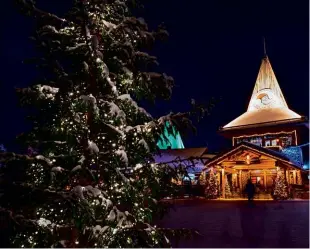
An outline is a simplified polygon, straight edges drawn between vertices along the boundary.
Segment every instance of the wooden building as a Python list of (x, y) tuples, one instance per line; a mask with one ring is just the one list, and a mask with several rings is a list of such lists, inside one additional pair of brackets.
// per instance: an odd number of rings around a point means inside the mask
[[(265, 55), (262, 61), (254, 88), (247, 111), (223, 127), (219, 130), (220, 134), (232, 141), (232, 148), (225, 152), (221, 153), (205, 164), (205, 170), (210, 168), (215, 169), (221, 189), (224, 190), (227, 180), (234, 191), (241, 193), (246, 183), (249, 178), (255, 183), (264, 191), (270, 192), (275, 178), (280, 171), (284, 175), (286, 180), (289, 185), (302, 185), (303, 174), (305, 171), (303, 168), (303, 157), (300, 145), (308, 142), (309, 134), (308, 122), (306, 118), (289, 109), (274, 73), (267, 55)], [(225, 198), (225, 191), (221, 191), (223, 197)], [(205, 178), (205, 174), (202, 174), (202, 178)]]
[(174, 168), (180, 167), (184, 167), (188, 173), (188, 177), (181, 177), (177, 183), (178, 185), (182, 185), (186, 184), (190, 181), (192, 185), (196, 185), (199, 177), (201, 173), (204, 168), (206, 163), (216, 156), (214, 154), (210, 154), (205, 146), (200, 148), (188, 148), (168, 149), (160, 150), (160, 153), (153, 155), (156, 164), (160, 164), (162, 163), (167, 164)]

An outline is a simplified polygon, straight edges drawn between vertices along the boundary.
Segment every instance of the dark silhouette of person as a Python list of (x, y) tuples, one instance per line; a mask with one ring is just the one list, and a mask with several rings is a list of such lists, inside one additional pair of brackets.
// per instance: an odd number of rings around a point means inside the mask
[(252, 179), (248, 179), (245, 189), (246, 195), (247, 193), (249, 203), (251, 203), (253, 200), (255, 192), (255, 187), (251, 180)]

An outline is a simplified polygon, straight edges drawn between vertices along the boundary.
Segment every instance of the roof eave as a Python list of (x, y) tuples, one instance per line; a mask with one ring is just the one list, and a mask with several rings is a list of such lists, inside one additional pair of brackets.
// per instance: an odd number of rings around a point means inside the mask
[(288, 119), (276, 121), (266, 122), (251, 124), (237, 126), (225, 127), (220, 127), (219, 130), (221, 132), (232, 130), (247, 129), (251, 128), (269, 126), (273, 126), (285, 124), (298, 123), (303, 123), (309, 120), (305, 116), (301, 116), (301, 118)]

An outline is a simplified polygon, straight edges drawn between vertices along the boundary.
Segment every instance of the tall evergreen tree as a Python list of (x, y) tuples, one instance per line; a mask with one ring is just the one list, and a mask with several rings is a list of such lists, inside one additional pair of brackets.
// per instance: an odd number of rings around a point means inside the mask
[(39, 52), (40, 56), (31, 60), (41, 72), (42, 78), (27, 88), (17, 90), (22, 106), (28, 108), (32, 130), (28, 133), (22, 134), (19, 139), (36, 152), (25, 155), (10, 153), (1, 153), (1, 160), (3, 164), (1, 185), (1, 215), (8, 228), (0, 233), (8, 246), (21, 247), (156, 247), (170, 246), (163, 230), (151, 225), (154, 217), (162, 211), (161, 199), (171, 193), (174, 187), (171, 180), (177, 176), (169, 165), (162, 164), (155, 166), (152, 155), (157, 150), (156, 145), (167, 121), (182, 132), (190, 123), (187, 113), (170, 114), (160, 118), (154, 118), (133, 100), (146, 99), (153, 101), (157, 98), (169, 99), (173, 85), (172, 77), (156, 72), (149, 72), (150, 65), (157, 64), (156, 57), (147, 54), (145, 50), (151, 48), (156, 38), (164, 38), (168, 35), (162, 26), (151, 32), (143, 19), (133, 17), (130, 13), (130, 2), (125, 0), (75, 0), (72, 9), (63, 17), (38, 9), (32, 0), (20, 0), (23, 12), (35, 18), (36, 30), (32, 38)]

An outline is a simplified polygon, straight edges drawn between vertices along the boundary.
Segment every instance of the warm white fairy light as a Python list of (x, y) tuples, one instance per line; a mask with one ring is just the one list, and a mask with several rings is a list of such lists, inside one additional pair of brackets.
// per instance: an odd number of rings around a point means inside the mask
[[(97, 101), (97, 106), (83, 103), (79, 100), (81, 96), (90, 96), (88, 82), (82, 82), (77, 78), (74, 86), (66, 93), (61, 91), (57, 94), (44, 95), (50, 103), (50, 109), (56, 103), (60, 105), (60, 112), (51, 119), (53, 124), (52, 130), (65, 140), (65, 144), (57, 143), (54, 150), (53, 144), (50, 149), (54, 151), (47, 155), (55, 172), (51, 175), (50, 168), (36, 162), (31, 165), (29, 173), (30, 178), (40, 179), (32, 182), (40, 186), (48, 187), (51, 193), (60, 192), (70, 195), (75, 187), (84, 184), (81, 188), (82, 194), (89, 195), (87, 186), (95, 186), (100, 189), (106, 191), (108, 196), (116, 203), (122, 204), (122, 198), (128, 198), (127, 194), (133, 195), (127, 190), (146, 180), (141, 177), (141, 172), (148, 172), (150, 166), (155, 169), (155, 164), (145, 162), (143, 158), (149, 156), (145, 151), (144, 155), (139, 142), (144, 139), (148, 143), (154, 139), (151, 133), (153, 128), (147, 127), (147, 123), (140, 124), (138, 105), (116, 99), (117, 95), (131, 91), (142, 91), (142, 87), (134, 84), (133, 73), (128, 70), (118, 78), (107, 77), (106, 65), (104, 64), (105, 58), (100, 58), (93, 50), (90, 54), (92, 63), (97, 62), (98, 75), (105, 74), (105, 79), (100, 84), (104, 85), (107, 80), (112, 84), (111, 89), (115, 95), (113, 100), (117, 103), (127, 116), (117, 116), (100, 107), (100, 94), (96, 95)], [(37, 209), (32, 213), (36, 216), (36, 220), (40, 226), (47, 227), (47, 232), (53, 233), (55, 229), (72, 222), (72, 209), (64, 202), (60, 201)], [(104, 27), (115, 28), (114, 20), (117, 24), (117, 17), (109, 17), (109, 13), (114, 13), (113, 3), (102, 13), (92, 13), (92, 18), (96, 22), (102, 22), (98, 30), (104, 31), (100, 34), (96, 34), (100, 39), (106, 33)], [(83, 29), (76, 24), (63, 24), (61, 29), (55, 31), (60, 35), (64, 35), (68, 38), (73, 38), (72, 43), (84, 44), (88, 40), (82, 35)], [(146, 216), (152, 212), (142, 206), (145, 196), (144, 190), (137, 195), (131, 196), (135, 204), (134, 217), (141, 222), (145, 222)], [(81, 183), (79, 176), (74, 176), (71, 180), (71, 170), (76, 167), (90, 170), (91, 176), (97, 178), (94, 182)], [(41, 233), (37, 231), (30, 235), (23, 234), (24, 241), (18, 245), (24, 247), (32, 247), (41, 243), (40, 239)], [(110, 132), (105, 133), (104, 126), (98, 128), (98, 132), (91, 129), (92, 118), (98, 123), (103, 122), (110, 125), (119, 133), (112, 137)], [(95, 199), (88, 196), (82, 199), (92, 205), (93, 210), (100, 209), (101, 213), (108, 209), (102, 204), (102, 200)], [(127, 180), (120, 180), (115, 174), (101, 172), (107, 162), (112, 165), (122, 173)], [(117, 157), (108, 158), (111, 155), (122, 148), (128, 155), (129, 161), (120, 163)], [(92, 141), (99, 148), (99, 152), (90, 149), (86, 152), (83, 142), (85, 138)], [(140, 33), (134, 32), (136, 37), (129, 36), (126, 31), (127, 40), (135, 47)], [(121, 237), (122, 229), (111, 229), (113, 234)], [(83, 247), (82, 240), (76, 238), (70, 242)], [(134, 241), (130, 238), (123, 237), (124, 241), (131, 245)], [(71, 181), (61, 186), (62, 177)], [(104, 162), (100, 157), (106, 153), (108, 157)], [(67, 159), (68, 155), (73, 155), (74, 163)], [(85, 65), (85, 71), (92, 66), (88, 61), (89, 65)], [(104, 176), (109, 176), (109, 181), (105, 182)], [(126, 131), (130, 124), (132, 131)], [(124, 41), (123, 37), (119, 37), (119, 42)], [(159, 242), (154, 237), (153, 239), (155, 244)], [(129, 167), (124, 174), (125, 165)], [(91, 245), (98, 246), (93, 241)], [(116, 35), (110, 32), (111, 37)], [(133, 116), (132, 120), (126, 119)], [(79, 174), (78, 170), (73, 173)], [(84, 1), (86, 5), (91, 4)], [(136, 124), (141, 125), (136, 128)], [(155, 235), (155, 231), (150, 234)]]

